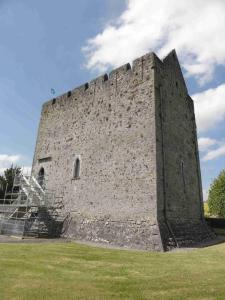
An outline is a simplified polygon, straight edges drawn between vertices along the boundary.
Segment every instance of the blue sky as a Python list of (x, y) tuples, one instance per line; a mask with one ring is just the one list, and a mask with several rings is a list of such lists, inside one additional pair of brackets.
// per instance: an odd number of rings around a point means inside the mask
[(55, 90), (56, 96), (81, 84), (88, 81), (98, 75), (133, 59), (149, 51), (155, 51), (161, 59), (172, 49), (176, 48), (183, 70), (190, 94), (194, 98), (198, 129), (203, 185), (205, 196), (210, 183), (225, 165), (225, 18), (225, 1), (221, 0), (180, 0), (160, 0), (156, 1), (150, 0), (67, 0), (63, 1), (49, 0), (0, 0), (0, 141), (0, 171), (9, 166), (12, 162), (27, 167), (31, 166), (41, 108), (43, 102), (53, 97), (51, 89)]

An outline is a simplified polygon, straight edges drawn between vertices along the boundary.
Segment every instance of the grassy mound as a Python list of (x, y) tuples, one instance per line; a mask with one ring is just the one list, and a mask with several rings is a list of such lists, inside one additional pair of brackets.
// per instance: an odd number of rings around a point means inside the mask
[(225, 299), (225, 243), (207, 248), (184, 252), (154, 253), (120, 250), (105, 249), (72, 243), (57, 243), (45, 244), (0, 244), (0, 300), (15, 299), (22, 300), (27, 299), (31, 300), (54, 299), (152, 299)]

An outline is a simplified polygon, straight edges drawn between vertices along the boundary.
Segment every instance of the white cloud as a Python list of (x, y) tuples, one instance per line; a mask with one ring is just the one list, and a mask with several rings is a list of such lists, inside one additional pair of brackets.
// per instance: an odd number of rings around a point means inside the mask
[(201, 151), (206, 151), (213, 146), (214, 146), (219, 143), (214, 139), (209, 138), (205, 137), (202, 137), (198, 139), (198, 144), (200, 152)]
[(217, 140), (206, 137), (202, 137), (198, 139), (199, 150), (203, 152), (205, 152), (203, 157), (202, 160), (203, 162), (206, 161), (212, 160), (225, 155), (225, 139)]
[(3, 173), (5, 169), (9, 168), (12, 164), (16, 164), (19, 160), (22, 157), (19, 155), (12, 155), (4, 154), (0, 154), (0, 173)]
[(0, 154), (0, 163), (5, 162), (13, 163), (17, 162), (20, 158), (20, 155), (14, 155)]
[(199, 131), (205, 131), (212, 128), (224, 119), (225, 115), (225, 84), (223, 84), (213, 89), (209, 89), (200, 93), (193, 95), (192, 96), (193, 99), (195, 104), (195, 110), (197, 125)]
[(202, 160), (205, 161), (213, 160), (214, 159), (218, 158), (222, 156), (225, 156), (225, 143), (224, 143), (220, 145), (217, 149), (211, 150), (204, 156)]
[[(16, 155), (0, 154), (0, 174), (3, 174), (6, 169), (11, 167), (12, 165), (17, 166), (15, 165), (21, 166), (21, 162), (22, 156), (17, 154)], [(31, 171), (31, 166), (23, 166), (22, 169), (23, 174), (28, 175), (30, 175)]]
[(225, 34), (225, 20), (224, 16), (225, 6), (225, 0), (197, 0), (193, 1), (187, 0), (160, 0), (156, 1), (152, 0), (127, 0), (127, 8), (117, 20), (112, 24), (106, 24), (102, 32), (87, 41), (86, 45), (83, 49), (87, 56), (86, 68), (104, 71), (109, 67), (116, 67), (133, 59), (149, 51), (155, 51), (161, 56), (166, 55), (171, 49), (176, 48), (182, 63), (188, 75), (193, 75), (201, 82), (211, 79), (216, 65), (225, 64), (225, 42), (224, 38)]

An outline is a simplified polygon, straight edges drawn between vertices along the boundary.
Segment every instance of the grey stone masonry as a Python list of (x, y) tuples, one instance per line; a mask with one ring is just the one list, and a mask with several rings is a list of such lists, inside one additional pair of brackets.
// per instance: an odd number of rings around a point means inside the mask
[(62, 196), (65, 210), (70, 213), (70, 221), (65, 223), (63, 235), (71, 238), (112, 244), (121, 246), (160, 251), (183, 245), (188, 245), (214, 236), (204, 221), (203, 213), (201, 179), (193, 102), (188, 93), (174, 49), (162, 62), (154, 53), (147, 54), (135, 60), (131, 66), (127, 64), (111, 72), (47, 102), (43, 105), (32, 169), (32, 174), (36, 177), (42, 172), (46, 178), (47, 189), (56, 191), (57, 195)]

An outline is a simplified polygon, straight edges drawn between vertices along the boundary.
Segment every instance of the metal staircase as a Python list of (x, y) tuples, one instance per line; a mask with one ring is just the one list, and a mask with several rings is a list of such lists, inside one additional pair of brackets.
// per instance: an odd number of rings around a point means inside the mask
[(44, 188), (44, 184), (41, 186), (34, 176), (26, 176), (21, 173), (15, 176), (12, 191), (5, 193), (5, 198), (0, 206), (0, 234), (12, 235), (24, 237), (24, 236), (41, 237), (59, 237), (62, 229), (63, 222), (66, 217), (63, 213), (63, 204), (62, 197), (56, 197), (54, 191), (51, 191)]

